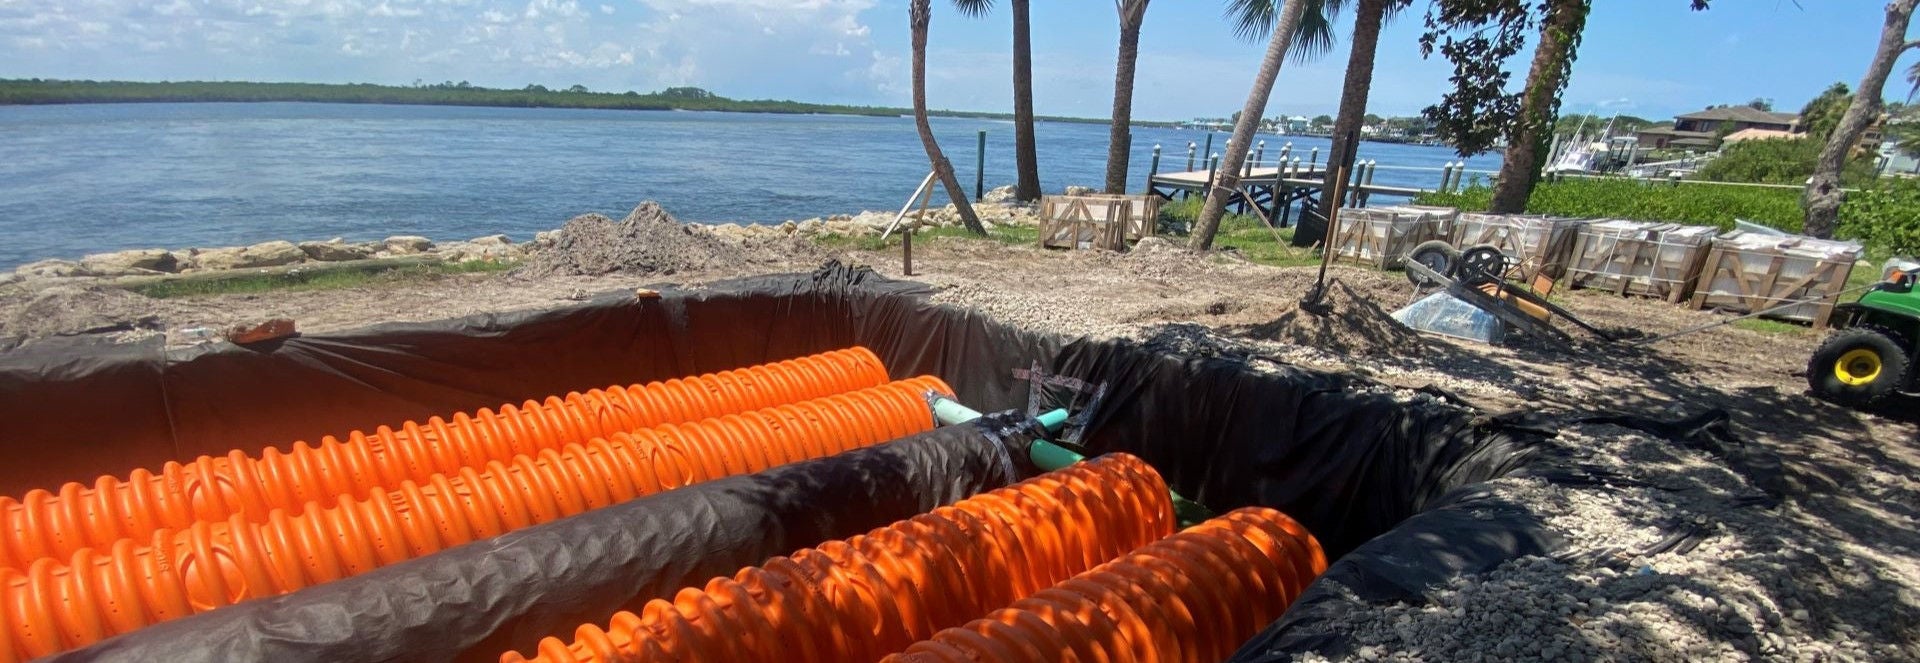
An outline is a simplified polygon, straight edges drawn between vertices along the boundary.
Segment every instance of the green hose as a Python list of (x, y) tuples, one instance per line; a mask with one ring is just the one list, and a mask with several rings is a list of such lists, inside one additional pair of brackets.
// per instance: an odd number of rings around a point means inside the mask
[[(1029, 461), (1044, 471), (1057, 470), (1085, 460), (1085, 456), (1063, 446), (1045, 440), (1035, 439), (1029, 449)], [(933, 402), (933, 410), (937, 420), (944, 425), (952, 425), (974, 420), (982, 416), (979, 412), (951, 399), (937, 397)], [(1215, 514), (1201, 504), (1187, 499), (1175, 492), (1169, 491), (1177, 520), (1182, 528), (1211, 519)], [(1056, 409), (1035, 417), (1049, 433), (1057, 432), (1068, 418), (1067, 410)]]

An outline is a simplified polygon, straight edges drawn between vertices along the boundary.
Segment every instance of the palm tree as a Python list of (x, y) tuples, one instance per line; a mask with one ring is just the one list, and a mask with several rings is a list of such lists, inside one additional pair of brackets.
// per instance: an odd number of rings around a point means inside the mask
[(1897, 58), (1907, 49), (1920, 44), (1906, 41), (1905, 35), (1919, 0), (1895, 0), (1886, 5), (1882, 34), (1875, 55), (1852, 100), (1821, 151), (1814, 172), (1807, 182), (1801, 201), (1805, 214), (1803, 231), (1815, 237), (1830, 238), (1837, 223), (1839, 209), (1844, 201), (1844, 193), (1840, 185), (1840, 177), (1847, 158), (1865, 130), (1880, 114), (1884, 85)]
[(1229, 198), (1237, 192), (1240, 174), (1256, 129), (1284, 60), (1301, 25), (1304, 6), (1319, 3), (1314, 0), (1296, 0), (1284, 3), (1279, 12), (1278, 24), (1273, 31), (1268, 47), (1228, 146), (1228, 150), (1217, 170), (1217, 181), (1207, 195), (1190, 242), (1190, 248), (1201, 250), (1210, 248)]
[[(1038, 172), (1033, 103), (1029, 0), (1010, 0), (1010, 9), (1013, 16), (1013, 87), (1015, 150), (1017, 177), (1015, 188), (1015, 199), (1022, 201), (1037, 201), (1042, 194)], [(985, 16), (992, 8), (993, 0), (954, 0), (955, 7), (963, 14), (974, 17)]]
[[(1365, 121), (1378, 41), (1384, 22), (1409, 4), (1411, 0), (1357, 0), (1355, 24), (1339, 109), (1332, 123), (1328, 167), (1329, 173), (1341, 166), (1351, 166), (1351, 154), (1357, 146), (1352, 145)], [(1300, 29), (1303, 48), (1298, 51), (1297, 59), (1312, 56), (1331, 47), (1331, 21), (1346, 5), (1349, 0), (1317, 0), (1308, 6)], [(1261, 32), (1269, 25), (1273, 11), (1272, 0), (1233, 0), (1228, 13), (1237, 19), (1236, 32), (1244, 34)]]
[(964, 224), (971, 233), (984, 236), (986, 232), (968, 200), (951, 164), (939, 148), (932, 131), (928, 117), (925, 87), (925, 69), (926, 51), (931, 13), (930, 0), (910, 0), (909, 8), (912, 52), (912, 93), (916, 126), (931, 165), (954, 204)]
[(1130, 122), (1131, 107), (1141, 25), (1150, 0), (1114, 0), (1120, 23), (1120, 38), (1115, 74), (1115, 89), (1110, 131), (1110, 142), (1103, 192), (1113, 194), (1125, 194), (1131, 144)]
[(1590, 6), (1590, 0), (1548, 0), (1541, 22), (1541, 37), (1534, 54), (1518, 116), (1513, 126), (1488, 211), (1496, 213), (1523, 213), (1543, 167), (1562, 90), (1570, 74), (1574, 51), (1578, 44)]

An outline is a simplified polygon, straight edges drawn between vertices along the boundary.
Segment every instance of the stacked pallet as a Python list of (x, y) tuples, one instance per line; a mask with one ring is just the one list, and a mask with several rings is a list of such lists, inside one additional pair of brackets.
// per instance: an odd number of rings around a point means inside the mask
[(1633, 295), (1658, 298), (1677, 304), (1691, 295), (1712, 241), (1718, 232), (1716, 228), (1656, 222), (1613, 219), (1590, 221), (1577, 232), (1566, 274), (1570, 287), (1607, 290), (1620, 295)]
[(1127, 243), (1153, 234), (1157, 220), (1159, 200), (1156, 196), (1131, 196), (1092, 194), (1043, 196), (1039, 216), (1040, 243), (1042, 247), (1079, 250), (1098, 249), (1118, 251), (1125, 250)]
[(1823, 240), (1793, 235), (1773, 235), (1736, 230), (1713, 241), (1690, 304), (1695, 310), (1710, 307), (1752, 313), (1793, 304), (1768, 313), (1767, 317), (1811, 323), (1815, 328), (1824, 328), (1863, 248), (1858, 243)]

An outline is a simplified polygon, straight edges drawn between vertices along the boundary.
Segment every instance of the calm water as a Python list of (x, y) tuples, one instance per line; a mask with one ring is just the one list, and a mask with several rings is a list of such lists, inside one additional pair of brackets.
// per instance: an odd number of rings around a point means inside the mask
[[(870, 209), (897, 209), (924, 175), (927, 165), (911, 119), (709, 113), (265, 103), (257, 104), (151, 104), (0, 107), (0, 238), (0, 266), (125, 248), (239, 245), (274, 239), (376, 239), (401, 233), (447, 240), (504, 232), (520, 242), (577, 214), (597, 211), (618, 218), (642, 199), (655, 199), (685, 221), (775, 222)], [(1043, 184), (1051, 192), (1070, 184), (1097, 186), (1103, 179), (1107, 129), (1101, 125), (1042, 123), (1037, 127)], [(967, 186), (973, 183), (976, 131), (987, 130), (986, 179), (989, 188), (1013, 181), (1011, 124), (1003, 121), (935, 119), (936, 131)], [(1386, 170), (1386, 164), (1434, 169), (1454, 157), (1446, 148), (1367, 143), (1359, 156), (1383, 163), (1375, 182), (1431, 186), (1439, 180), (1436, 172)], [(1186, 142), (1204, 142), (1205, 132), (1142, 128), (1134, 134), (1133, 186), (1144, 184), (1154, 143), (1165, 145), (1162, 170), (1184, 170)], [(1271, 153), (1290, 140), (1302, 156), (1325, 139), (1265, 136)], [(1497, 156), (1473, 160), (1474, 168), (1497, 168)], [(1216, 152), (1226, 134), (1214, 134)]]

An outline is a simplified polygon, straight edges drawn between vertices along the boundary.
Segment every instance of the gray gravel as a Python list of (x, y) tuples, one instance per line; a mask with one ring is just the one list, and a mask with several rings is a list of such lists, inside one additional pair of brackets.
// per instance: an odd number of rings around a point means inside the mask
[[(1878, 513), (1880, 527), (1858, 533), (1836, 526), (1833, 500), (1787, 501), (1771, 509), (1758, 504), (1759, 492), (1711, 456), (1615, 426), (1582, 425), (1566, 430), (1559, 441), (1583, 465), (1624, 475), (1635, 485), (1565, 486), (1523, 477), (1491, 481), (1496, 494), (1524, 506), (1573, 543), (1561, 559), (1515, 559), (1486, 574), (1462, 577), (1430, 593), (1430, 602), (1383, 605), (1347, 616), (1330, 630), (1347, 634), (1362, 648), (1341, 660), (1444, 661), (1542, 660), (1555, 661), (1865, 661), (1920, 660), (1920, 591), (1920, 549), (1912, 511)], [(1697, 546), (1683, 552), (1641, 553), (1675, 532), (1701, 532)], [(1887, 475), (1866, 489), (1912, 497), (1912, 481)], [(1307, 661), (1331, 660), (1314, 654)]]

